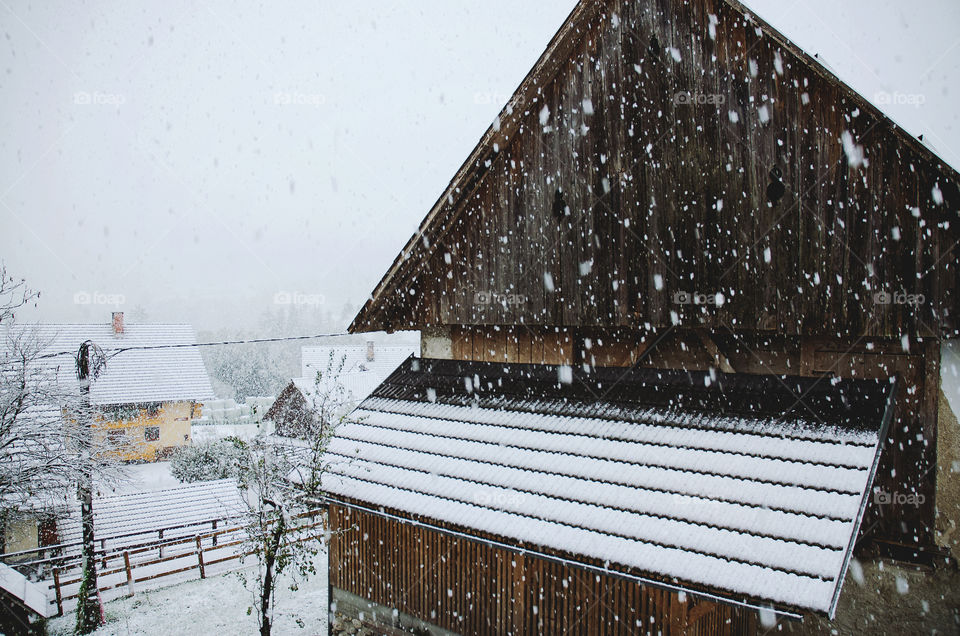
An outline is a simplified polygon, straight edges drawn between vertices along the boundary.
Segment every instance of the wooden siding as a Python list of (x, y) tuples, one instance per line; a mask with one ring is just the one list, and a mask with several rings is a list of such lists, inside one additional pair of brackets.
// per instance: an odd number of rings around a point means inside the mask
[(536, 326), (495, 326), (491, 327), (455, 326), (450, 329), (451, 358), (476, 361), (551, 364), (573, 364), (586, 361), (595, 366), (629, 366), (638, 360), (646, 346), (640, 334), (635, 331), (626, 329), (594, 330), (563, 328), (548, 328)]
[[(473, 177), (439, 203), (445, 220), (432, 223), (404, 254), (353, 325), (355, 330), (421, 328), (434, 325), (703, 326), (815, 335), (933, 335), (958, 328), (957, 249), (960, 190), (957, 174), (764, 23), (744, 17), (738, 4), (719, 0), (632, 2), (610, 0), (597, 11), (578, 10), (564, 58), (536, 77), (500, 134), (486, 139), (491, 151), (464, 168)], [(840, 140), (846, 132), (863, 150), (867, 163), (851, 165)], [(874, 303), (876, 292), (922, 295), (919, 304)], [(781, 171), (785, 194), (775, 205), (767, 204), (773, 169)], [(675, 302), (677, 294), (713, 296), (723, 294), (724, 305)], [(934, 186), (943, 194), (943, 204), (933, 201)]]
[[(870, 505), (862, 527), (869, 539), (893, 542), (907, 546), (928, 547), (933, 545), (936, 482), (937, 394), (939, 387), (939, 347), (936, 339), (916, 340), (907, 352), (899, 339), (841, 339), (719, 332), (708, 335), (733, 369), (739, 373), (875, 379), (884, 379), (896, 374), (900, 380), (896, 407), (874, 485), (886, 493), (918, 496), (923, 501)], [(702, 336), (688, 330), (675, 330), (658, 341), (655, 336), (643, 340), (638, 332), (589, 329), (548, 329), (533, 327), (458, 327), (451, 329), (451, 347), (454, 359), (519, 363), (564, 364), (588, 363), (592, 366), (631, 366), (653, 341), (657, 343), (641, 362), (642, 367), (695, 370), (717, 369), (717, 361), (702, 341)]]
[(614, 634), (711, 635), (757, 633), (755, 611), (655, 588), (631, 581), (449, 535), (366, 512), (330, 504), (329, 584), (389, 608), (394, 608), (445, 629), (464, 634)]

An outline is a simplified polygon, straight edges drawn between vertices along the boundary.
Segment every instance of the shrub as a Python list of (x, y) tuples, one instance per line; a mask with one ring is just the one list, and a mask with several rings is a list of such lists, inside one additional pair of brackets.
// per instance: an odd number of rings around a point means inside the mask
[(176, 449), (171, 460), (171, 474), (182, 482), (188, 483), (239, 477), (241, 467), (246, 465), (249, 452), (246, 442), (234, 437), (229, 437), (222, 440), (194, 444)]

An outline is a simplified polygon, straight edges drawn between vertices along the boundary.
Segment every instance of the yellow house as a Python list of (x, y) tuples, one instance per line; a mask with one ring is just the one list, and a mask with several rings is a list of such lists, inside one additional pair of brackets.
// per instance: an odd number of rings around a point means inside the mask
[[(100, 438), (111, 442), (112, 449), (125, 461), (148, 462), (167, 457), (176, 447), (189, 444), (191, 440), (191, 420), (201, 416), (201, 403), (214, 397), (209, 378), (197, 347), (195, 331), (189, 324), (125, 324), (123, 312), (114, 312), (110, 322), (95, 324), (43, 324), (32, 328), (42, 346), (41, 354), (55, 354), (78, 351), (83, 342), (91, 341), (107, 353), (106, 367), (90, 386), (90, 401), (95, 411), (94, 428)], [(58, 542), (55, 519), (56, 511), (48, 506), (39, 506), (36, 511), (20, 510), (16, 517), (0, 522), (0, 553), (16, 552)], [(60, 384), (77, 387), (72, 355), (42, 357)]]
[(95, 418), (97, 431), (102, 436), (108, 438), (123, 460), (130, 461), (152, 461), (167, 457), (175, 447), (188, 444), (191, 439), (191, 420), (201, 416), (201, 403), (192, 401), (167, 401), (159, 403), (124, 405), (120, 408), (108, 407), (99, 411)]
[[(49, 351), (75, 351), (88, 339), (108, 353), (106, 368), (91, 385), (90, 400), (96, 412), (95, 425), (98, 434), (109, 441), (119, 456), (128, 461), (154, 461), (168, 456), (174, 448), (190, 443), (191, 420), (201, 416), (201, 403), (214, 397), (209, 378), (198, 349), (189, 345), (197, 343), (195, 332), (191, 325), (163, 323), (125, 324), (123, 312), (114, 312), (110, 323), (39, 325), (39, 335)], [(59, 369), (58, 376), (63, 380), (69, 380), (73, 372), (71, 367)]]

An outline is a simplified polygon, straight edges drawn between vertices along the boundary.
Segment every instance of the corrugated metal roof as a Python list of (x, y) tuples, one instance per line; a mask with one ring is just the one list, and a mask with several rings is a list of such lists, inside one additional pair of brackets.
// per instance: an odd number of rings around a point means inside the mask
[[(199, 350), (194, 347), (179, 348), (124, 351), (109, 358), (105, 371), (91, 386), (91, 402), (102, 405), (209, 399), (215, 397)], [(96, 324), (44, 324), (20, 329), (35, 333), (43, 353), (76, 352), (83, 341), (91, 340), (110, 355), (113, 350), (128, 347), (195, 344), (197, 339), (194, 330), (189, 324), (126, 324), (123, 334), (115, 335), (110, 323)], [(77, 386), (72, 354), (40, 360), (44, 364), (56, 370), (59, 381)]]
[(876, 463), (891, 390), (887, 382), (711, 374), (648, 370), (594, 369), (590, 373), (563, 367), (410, 359), (354, 411), (356, 422), (341, 426), (329, 448), (332, 460), (323, 487), (331, 493), (506, 537), (518, 543), (554, 548), (732, 596), (830, 613), (838, 592)]

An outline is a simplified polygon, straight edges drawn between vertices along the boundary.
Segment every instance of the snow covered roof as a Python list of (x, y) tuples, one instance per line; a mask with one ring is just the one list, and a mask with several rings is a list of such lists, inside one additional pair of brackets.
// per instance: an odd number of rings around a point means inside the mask
[(642, 572), (660, 581), (720, 595), (736, 602), (750, 601), (831, 613), (835, 605), (878, 459), (883, 430), (889, 420), (892, 385), (884, 382), (736, 375), (642, 369), (593, 369), (590, 374), (566, 367), (410, 359), (353, 412), (359, 421), (340, 427), (329, 447), (331, 469), (323, 483), (331, 498), (348, 498), (502, 537), (517, 544), (558, 550), (626, 572)]
[(370, 371), (381, 376), (378, 384), (411, 355), (419, 355), (419, 342), (405, 345), (394, 345), (384, 346), (374, 344), (374, 360), (368, 361), (367, 356), (368, 350), (367, 346), (321, 346), (301, 347), (302, 376), (307, 379), (315, 378), (317, 371), (325, 372), (333, 354), (333, 364), (339, 365), (340, 359), (344, 359), (343, 373), (359, 373)]
[[(213, 520), (239, 516), (248, 510), (235, 480), (223, 479), (214, 481), (197, 482), (170, 489), (96, 497), (94, 501), (94, 525), (98, 540), (139, 532), (192, 524), (199, 524)], [(60, 541), (65, 544), (79, 541), (81, 537), (79, 505), (74, 501), (68, 517), (59, 522)], [(110, 541), (108, 545), (111, 549), (156, 538), (140, 535), (124, 540)], [(177, 532), (165, 533), (165, 539), (177, 536)], [(192, 534), (197, 528), (184, 530), (184, 534)]]
[(215, 397), (199, 350), (190, 346), (162, 349), (135, 349), (110, 355), (120, 348), (165, 345), (189, 345), (197, 342), (195, 331), (189, 324), (126, 324), (122, 334), (115, 334), (109, 322), (93, 324), (45, 324), (19, 328), (35, 333), (44, 354), (66, 352), (71, 354), (47, 358), (41, 362), (57, 371), (59, 381), (76, 384), (73, 355), (84, 341), (91, 340), (110, 356), (105, 370), (93, 384), (91, 390), (91, 401), (95, 404), (104, 405), (189, 400), (199, 401)]
[(374, 361), (367, 360), (368, 346), (332, 346), (303, 347), (301, 352), (303, 377), (293, 379), (294, 384), (299, 388), (305, 397), (309, 398), (315, 389), (317, 371), (325, 374), (332, 360), (334, 370), (343, 359), (343, 368), (336, 376), (337, 382), (346, 390), (349, 399), (354, 405), (363, 400), (411, 355), (419, 355), (419, 342), (404, 345), (374, 346)]
[(44, 618), (48, 617), (48, 605), (44, 586), (30, 581), (23, 574), (0, 562), (0, 589), (8, 593), (19, 603)]

